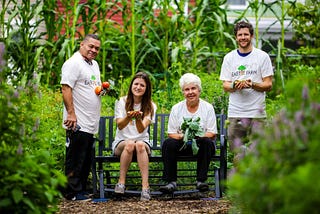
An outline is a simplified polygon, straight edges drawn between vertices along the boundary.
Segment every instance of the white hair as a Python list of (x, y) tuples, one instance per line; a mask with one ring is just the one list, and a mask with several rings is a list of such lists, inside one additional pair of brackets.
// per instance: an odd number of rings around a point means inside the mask
[(201, 91), (202, 87), (201, 89), (201, 82), (200, 78), (196, 75), (192, 73), (185, 73), (180, 79), (179, 84), (181, 88), (182, 91), (184, 87), (184, 86), (188, 84), (192, 83), (198, 86), (199, 90)]

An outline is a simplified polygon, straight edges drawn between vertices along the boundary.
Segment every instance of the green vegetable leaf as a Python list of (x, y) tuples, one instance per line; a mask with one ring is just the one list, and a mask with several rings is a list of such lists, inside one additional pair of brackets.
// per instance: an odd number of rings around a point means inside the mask
[(196, 144), (196, 142), (195, 137), (199, 137), (203, 136), (204, 133), (203, 130), (200, 125), (200, 117), (195, 117), (197, 118), (183, 118), (184, 121), (183, 122), (181, 125), (181, 129), (184, 134), (184, 139), (183, 137), (184, 144), (181, 148), (180, 150), (181, 150), (187, 147), (187, 145), (188, 141), (192, 141), (192, 146), (193, 154), (195, 154), (197, 153), (199, 148), (198, 147)]

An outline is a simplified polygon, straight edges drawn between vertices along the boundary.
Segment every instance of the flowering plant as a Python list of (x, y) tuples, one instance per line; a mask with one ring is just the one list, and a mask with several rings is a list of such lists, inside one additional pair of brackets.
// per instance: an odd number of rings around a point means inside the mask
[(180, 150), (184, 149), (185, 148), (189, 145), (193, 146), (192, 147), (193, 154), (195, 154), (197, 153), (199, 149), (196, 143), (196, 137), (200, 137), (204, 134), (203, 130), (200, 125), (200, 117), (195, 117), (197, 118), (183, 118), (184, 120), (182, 124), (181, 125), (181, 129), (184, 135), (183, 139), (184, 143)]

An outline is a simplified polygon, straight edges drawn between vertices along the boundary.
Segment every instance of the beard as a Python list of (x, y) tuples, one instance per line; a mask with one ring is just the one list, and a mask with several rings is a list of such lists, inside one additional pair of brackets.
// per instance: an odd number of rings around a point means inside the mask
[(251, 41), (252, 40), (242, 40), (238, 41), (238, 43), (239, 47), (245, 50), (250, 48), (252, 44)]

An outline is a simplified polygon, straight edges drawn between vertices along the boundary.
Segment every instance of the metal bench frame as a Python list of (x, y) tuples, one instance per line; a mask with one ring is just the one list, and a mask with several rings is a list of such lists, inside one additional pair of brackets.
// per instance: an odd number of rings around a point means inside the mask
[[(114, 116), (101, 116), (99, 123), (99, 132), (96, 141), (98, 144), (94, 143), (93, 149), (92, 174), (93, 193), (97, 195), (99, 190), (99, 198), (105, 198), (105, 193), (112, 193), (113, 191), (109, 170), (104, 170), (103, 163), (115, 163), (120, 161), (119, 157), (113, 156), (112, 153), (112, 143), (114, 139), (115, 127)], [(215, 155), (212, 157), (212, 161), (219, 167), (214, 166), (214, 188), (210, 188), (209, 190), (215, 191), (216, 198), (221, 198), (224, 189), (223, 182), (226, 178), (227, 174), (227, 146), (226, 133), (227, 133), (225, 125), (226, 115), (222, 114), (217, 114), (216, 116), (218, 128), (218, 133), (214, 142), (216, 149)], [(155, 123), (149, 126), (150, 140), (153, 140), (153, 144), (152, 151), (161, 151), (161, 145), (166, 138), (166, 131), (169, 114), (156, 114)], [(180, 156), (177, 161), (190, 162), (196, 162), (196, 156)], [(152, 155), (148, 158), (150, 163), (155, 162), (162, 163), (161, 152), (157, 155)], [(172, 194), (175, 195), (197, 192), (199, 190), (193, 189), (189, 190), (177, 190)], [(141, 190), (126, 190), (125, 194), (140, 194)], [(158, 191), (152, 191), (151, 195), (161, 195), (162, 193)], [(150, 183), (150, 186), (158, 186), (161, 184), (156, 184)], [(149, 179), (153, 174), (149, 172)], [(103, 184), (105, 179), (107, 184)]]

